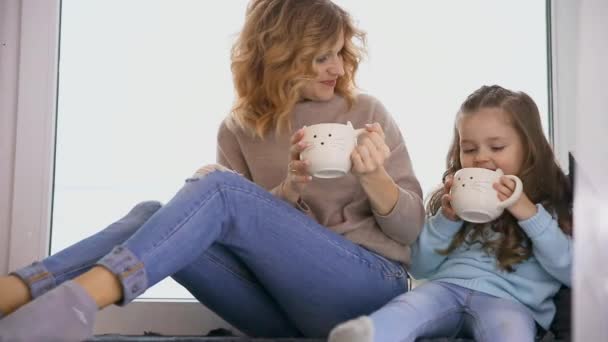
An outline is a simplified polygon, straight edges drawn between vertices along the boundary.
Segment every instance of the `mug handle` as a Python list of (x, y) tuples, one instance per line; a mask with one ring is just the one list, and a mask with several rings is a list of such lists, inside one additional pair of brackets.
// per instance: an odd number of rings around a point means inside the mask
[(512, 205), (519, 199), (523, 191), (523, 184), (521, 180), (516, 176), (512, 175), (507, 175), (505, 176), (515, 181), (516, 185), (515, 189), (511, 196), (498, 204), (498, 207), (504, 209), (511, 206)]
[(358, 129), (354, 130), (354, 134), (355, 138), (358, 138), (362, 133), (366, 132), (366, 129), (364, 128), (360, 128), (362, 129)]

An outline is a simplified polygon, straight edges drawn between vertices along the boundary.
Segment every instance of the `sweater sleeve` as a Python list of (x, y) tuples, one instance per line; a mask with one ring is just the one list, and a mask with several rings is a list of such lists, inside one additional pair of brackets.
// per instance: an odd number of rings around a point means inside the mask
[(409, 154), (399, 127), (381, 103), (376, 100), (374, 107), (374, 117), (383, 128), (385, 135), (385, 140), (391, 152), (389, 157), (385, 162), (385, 168), (399, 189), (399, 197), (393, 209), (387, 215), (381, 215), (374, 211), (375, 219), (384, 233), (394, 240), (408, 246), (416, 240), (424, 223), (424, 208), (422, 200), (422, 192), (420, 184), (415, 176)]
[(239, 142), (233, 132), (227, 127), (226, 120), (220, 125), (217, 136), (217, 146), (216, 159), (217, 163), (237, 172), (250, 180), (252, 180), (251, 174), (241, 149)]
[(567, 286), (571, 287), (571, 276), (573, 256), (572, 252), (573, 244), (572, 238), (565, 234), (560, 228), (557, 221), (546, 211), (542, 205), (537, 204), (537, 213), (530, 218), (519, 222), (519, 224), (526, 233), (532, 242), (532, 250), (533, 254), (540, 264), (548, 273)]
[(445, 260), (447, 256), (438, 253), (437, 250), (447, 249), (454, 236), (459, 230), (463, 224), (463, 221), (452, 221), (448, 219), (442, 214), (441, 209), (436, 215), (427, 219), (420, 235), (416, 241), (411, 247), (411, 263), (408, 270), (414, 278), (422, 279), (431, 276), (438, 268), (441, 263)]

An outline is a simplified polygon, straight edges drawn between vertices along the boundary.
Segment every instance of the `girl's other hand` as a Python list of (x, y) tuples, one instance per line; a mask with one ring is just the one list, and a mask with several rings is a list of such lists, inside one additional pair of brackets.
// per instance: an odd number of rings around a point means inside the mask
[(283, 197), (292, 203), (296, 203), (304, 186), (312, 180), (312, 176), (308, 172), (309, 161), (305, 160), (300, 160), (300, 153), (310, 146), (302, 140), (304, 136), (304, 130), (301, 128), (293, 134), (290, 140), (290, 155), (287, 168), (287, 175), (285, 179), (281, 184), (281, 192)]
[(453, 184), (453, 175), (447, 175), (444, 180), (444, 194), (441, 198), (441, 204), (442, 214), (447, 218), (452, 221), (458, 221), (460, 220), (451, 204), (452, 196), (451, 198), (450, 191)]
[[(521, 196), (514, 204), (507, 208), (507, 209), (514, 217), (520, 221), (525, 220), (535, 215), (537, 211), (536, 207), (525, 193), (522, 192)], [(504, 201), (512, 195), (515, 189), (515, 181), (505, 176), (502, 176), (499, 181), (493, 184), (493, 188), (497, 191), (497, 195), (500, 201)]]

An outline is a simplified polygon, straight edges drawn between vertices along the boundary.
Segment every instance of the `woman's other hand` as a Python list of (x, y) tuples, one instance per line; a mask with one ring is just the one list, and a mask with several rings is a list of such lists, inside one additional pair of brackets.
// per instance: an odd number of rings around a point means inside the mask
[(352, 168), (352, 173), (360, 177), (380, 173), (384, 170), (384, 162), (390, 155), (390, 149), (385, 142), (385, 135), (382, 128), (379, 123), (366, 124), (366, 132), (360, 137), (357, 145), (351, 154)]
[(285, 179), (281, 184), (281, 193), (284, 198), (292, 203), (296, 203), (304, 186), (312, 180), (312, 176), (308, 172), (309, 161), (305, 160), (300, 160), (300, 153), (310, 145), (302, 140), (304, 136), (304, 129), (300, 129), (292, 135), (290, 142), (290, 154), (287, 170), (287, 175)]

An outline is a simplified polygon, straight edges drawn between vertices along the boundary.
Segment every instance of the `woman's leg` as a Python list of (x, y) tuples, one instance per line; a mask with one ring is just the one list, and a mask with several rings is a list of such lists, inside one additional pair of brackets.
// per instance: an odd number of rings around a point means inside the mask
[[(175, 197), (154, 215), (129, 239), (100, 260), (99, 264), (112, 272), (121, 284), (122, 294), (113, 299), (123, 304), (128, 303), (154, 284), (166, 277), (175, 274), (197, 260), (212, 244), (217, 243), (228, 249), (242, 261), (300, 332), (306, 336), (324, 336), (337, 323), (377, 309), (390, 299), (406, 290), (406, 273), (401, 266), (378, 256), (321, 226), (305, 215), (242, 177), (230, 172), (213, 172), (202, 178), (188, 181)], [(91, 297), (97, 296), (84, 284)], [(205, 290), (198, 297), (205, 297)]]
[(249, 336), (262, 337), (272, 336), (295, 337), (303, 335), (295, 327), (278, 305), (241, 260), (226, 248), (218, 244), (214, 244), (196, 260), (172, 276), (179, 283), (187, 289), (202, 303), (224, 319)]
[(46, 292), (67, 280), (72, 279), (88, 270), (102, 257), (110, 252), (112, 248), (128, 239), (138, 229), (161, 207), (160, 203), (153, 201), (138, 203), (127, 215), (98, 233), (75, 244), (41, 261), (20, 269), (5, 277), (0, 277), (0, 311), (7, 314), (15, 310), (22, 305)]
[(501, 342), (518, 341), (525, 342), (527, 341), (534, 342), (536, 333), (536, 324), (530, 310), (524, 305), (513, 300), (503, 299), (479, 292), (474, 292), (469, 301), (467, 311), (468, 317), (465, 321), (464, 327), (473, 335), (475, 341), (484, 342)]
[(214, 243), (224, 246), (241, 260), (304, 336), (325, 336), (333, 326), (339, 322), (373, 311), (406, 289), (406, 273), (401, 266), (378, 256), (320, 225), (290, 205), (236, 174), (229, 172), (213, 172), (202, 178), (189, 180), (182, 190), (127, 241), (101, 260), (101, 264), (118, 276), (123, 287), (122, 303), (127, 303), (160, 280), (179, 271), (199, 258), (200, 254)]
[(330, 335), (329, 342), (412, 342), (421, 337), (431, 338), (456, 336), (463, 321), (463, 292), (452, 288), (448, 284), (437, 282), (427, 282), (406, 293), (395, 298), (368, 317), (361, 317), (342, 324), (333, 329)]

